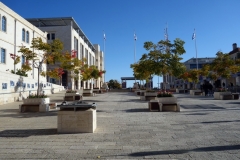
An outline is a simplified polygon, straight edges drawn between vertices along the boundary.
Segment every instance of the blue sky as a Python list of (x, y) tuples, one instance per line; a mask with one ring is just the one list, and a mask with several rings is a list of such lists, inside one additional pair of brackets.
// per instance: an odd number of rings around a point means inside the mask
[[(196, 56), (194, 41), (191, 39), (195, 27), (196, 31), (197, 57), (214, 57), (217, 51), (221, 51), (227, 53), (232, 50), (232, 43), (238, 43), (240, 47), (240, 21), (238, 21), (240, 1), (238, 0), (185, 0), (0, 0), (2, 2), (17, 13), (24, 18), (66, 17), (73, 17), (90, 41), (94, 44), (99, 44), (102, 50), (104, 50), (103, 29), (106, 35), (105, 51), (106, 71), (106, 80), (115, 79), (121, 82), (121, 77), (130, 77), (134, 74), (129, 64), (134, 63), (134, 30), (137, 36), (136, 47), (136, 60), (139, 60), (142, 54), (148, 53), (143, 47), (144, 42), (149, 41), (156, 43), (164, 38), (164, 27), (168, 26), (169, 41), (173, 41), (176, 37), (185, 41), (185, 46), (186, 53), (182, 56), (184, 61)], [(158, 87), (158, 76), (154, 76), (154, 87)], [(127, 81), (127, 86), (132, 87), (134, 81)], [(159, 80), (162, 83), (162, 76)]]

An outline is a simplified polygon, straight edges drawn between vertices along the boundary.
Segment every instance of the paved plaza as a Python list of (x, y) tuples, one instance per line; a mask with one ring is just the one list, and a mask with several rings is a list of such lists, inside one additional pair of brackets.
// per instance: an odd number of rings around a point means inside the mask
[[(57, 134), (57, 110), (52, 110), (46, 113), (19, 113), (17, 106), (23, 102), (15, 102), (0, 106), (0, 159), (201, 159), (199, 160), (208, 159), (228, 159), (232, 160), (236, 159), (240, 159), (240, 100), (213, 100), (213, 97), (197, 96), (192, 96), (188, 94), (175, 94), (180, 104), (181, 112), (149, 112), (147, 101), (141, 101), (139, 97), (133, 92), (111, 92), (103, 94), (98, 94), (94, 97), (83, 97), (85, 101), (90, 103), (97, 102), (97, 128), (95, 133), (61, 134)], [(63, 101), (64, 91), (50, 96), (51, 100), (59, 103)]]

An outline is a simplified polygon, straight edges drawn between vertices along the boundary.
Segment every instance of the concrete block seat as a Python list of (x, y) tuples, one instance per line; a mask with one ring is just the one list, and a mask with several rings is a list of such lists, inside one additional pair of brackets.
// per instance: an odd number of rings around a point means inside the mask
[(180, 112), (180, 106), (177, 102), (177, 98), (175, 97), (157, 97), (156, 96), (155, 101), (153, 100), (149, 101), (152, 102), (150, 101), (154, 102), (157, 100), (159, 105), (159, 109), (160, 113), (162, 111), (169, 111)]
[(150, 111), (160, 111), (159, 105), (159, 101), (157, 100), (150, 100), (148, 103), (148, 107)]
[(239, 93), (232, 93), (233, 97), (233, 99), (238, 100), (239, 98)]
[(156, 96), (145, 96), (145, 100), (147, 101), (154, 100)]
[(164, 111), (169, 111), (180, 112), (180, 105), (178, 103), (174, 102), (164, 103), (163, 101), (162, 103), (158, 101), (160, 100), (155, 99), (156, 100), (151, 100), (148, 102), (149, 110), (152, 111), (157, 111), (161, 112)]
[(19, 107), (19, 112), (47, 112), (49, 111), (49, 107), (50, 99), (48, 98), (28, 98), (23, 100), (23, 104), (20, 104)]
[(23, 104), (19, 105), (19, 112), (23, 113), (24, 112), (48, 112), (49, 110), (49, 104)]
[(180, 112), (180, 107), (178, 103), (167, 104), (159, 103), (159, 105), (160, 111), (159, 109), (160, 113), (162, 111), (169, 111)]
[(192, 94), (197, 95), (203, 95), (203, 92), (201, 91), (196, 91)]
[(220, 95), (220, 100), (232, 100), (233, 99), (233, 95), (231, 94), (222, 94), (224, 95)]
[(60, 108), (59, 112), (58, 110), (57, 121), (57, 129), (58, 133), (94, 133), (95, 130), (97, 126), (96, 108), (96, 104), (94, 103), (92, 104), (82, 103), (82, 101), (77, 102), (71, 103), (64, 102), (60, 105), (56, 106)]

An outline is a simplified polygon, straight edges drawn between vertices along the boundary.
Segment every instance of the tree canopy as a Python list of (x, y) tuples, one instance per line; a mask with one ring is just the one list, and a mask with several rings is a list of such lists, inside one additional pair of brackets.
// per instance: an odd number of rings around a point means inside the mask
[(145, 54), (144, 53), (138, 62), (138, 63), (133, 64), (129, 67), (133, 68), (134, 76), (135, 76), (140, 79), (143, 79), (148, 80), (148, 78), (153, 76), (154, 75), (162, 76), (163, 75), (168, 74), (173, 76), (178, 77), (182, 74), (183, 74), (186, 69), (186, 67), (180, 62), (182, 59), (181, 54), (182, 56), (185, 52), (184, 45), (185, 42), (178, 38), (176, 38), (172, 44), (169, 40), (166, 41), (162, 40), (155, 44), (153, 42), (149, 41), (144, 43), (144, 48), (150, 53)]

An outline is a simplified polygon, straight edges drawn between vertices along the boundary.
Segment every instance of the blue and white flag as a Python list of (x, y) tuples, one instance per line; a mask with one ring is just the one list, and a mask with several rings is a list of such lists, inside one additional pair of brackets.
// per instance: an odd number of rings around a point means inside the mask
[(192, 36), (192, 40), (194, 40), (196, 37), (195, 30), (194, 28), (194, 32)]

